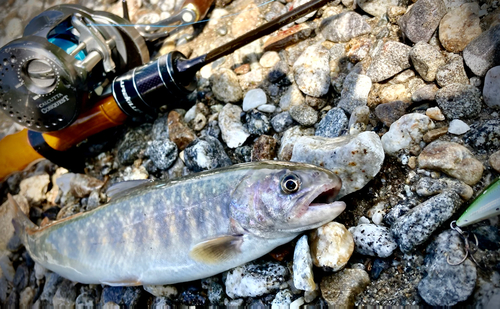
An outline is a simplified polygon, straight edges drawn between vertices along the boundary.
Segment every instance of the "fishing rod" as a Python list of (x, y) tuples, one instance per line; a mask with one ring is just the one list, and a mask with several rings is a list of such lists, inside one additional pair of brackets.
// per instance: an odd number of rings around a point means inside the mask
[[(315, 0), (298, 7), (267, 23), (199, 57), (188, 59), (177, 50), (146, 64), (140, 65), (114, 78), (111, 84), (112, 94), (102, 99), (74, 120), (79, 111), (78, 100), (86, 100), (84, 95), (71, 97), (70, 92), (81, 93), (76, 86), (84, 73), (83, 68), (92, 66), (100, 68), (100, 73), (106, 75), (106, 65), (96, 66), (106, 61), (99, 52), (87, 59), (92, 52), (88, 53), (82, 60), (75, 61), (74, 55), (78, 55), (83, 49), (80, 43), (65, 51), (48, 45), (60, 57), (54, 57), (46, 53), (44, 58), (32, 58), (19, 65), (16, 61), (10, 65), (18, 67), (26, 95), (24, 101), (33, 100), (30, 105), (30, 112), (41, 114), (40, 118), (23, 115), (13, 109), (17, 104), (11, 99), (4, 107), (15, 121), (33, 126), (33, 122), (38, 127), (31, 131), (26, 129), (0, 140), (0, 181), (15, 171), (23, 170), (33, 162), (45, 158), (61, 166), (71, 166), (75, 163), (73, 158), (64, 152), (89, 137), (103, 130), (123, 124), (128, 118), (147, 115), (157, 115), (159, 109), (165, 103), (157, 98), (170, 98), (169, 107), (196, 90), (195, 74), (203, 66), (229, 54), (255, 40), (269, 34), (323, 6), (331, 0)], [(87, 17), (76, 14), (70, 14), (63, 19), (70, 34), (78, 23), (78, 17), (89, 25), (103, 23), (96, 19), (104, 20), (109, 26), (90, 26), (91, 32), (102, 44), (95, 45), (106, 52), (119, 41), (114, 38), (119, 35), (129, 40), (135, 34), (132, 27), (122, 27), (126, 20), (117, 21), (112, 14), (105, 14), (106, 18), (94, 15), (88, 10), (70, 4), (69, 9), (76, 9), (87, 13)], [(13, 55), (13, 51), (26, 51), (26, 46), (14, 43), (14, 48), (3, 48), (0, 52), (0, 58), (8, 62)], [(49, 112), (56, 111), (65, 105), (74, 107), (62, 117), (45, 117)], [(97, 29), (117, 29), (129, 35), (122, 33), (99, 37)], [(13, 96), (9, 92), (16, 87), (12, 80), (5, 92), (5, 86), (1, 97), (4, 103), (6, 98)], [(96, 89), (101, 85), (96, 82), (86, 82), (86, 89)], [(135, 43), (137, 55), (141, 54), (141, 44)], [(21, 100), (17, 100), (19, 106), (28, 106)], [(74, 65), (64, 65), (60, 58)], [(56, 10), (57, 16), (61, 19), (61, 12)], [(29, 37), (22, 42), (29, 43)], [(89, 38), (85, 44), (92, 44)], [(135, 36), (132, 40), (140, 41)], [(37, 125), (36, 119), (41, 119)]]

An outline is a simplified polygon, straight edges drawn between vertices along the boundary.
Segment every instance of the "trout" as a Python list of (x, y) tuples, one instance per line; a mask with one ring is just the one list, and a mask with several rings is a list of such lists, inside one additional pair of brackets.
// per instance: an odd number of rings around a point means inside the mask
[(70, 280), (87, 284), (104, 284), (114, 286), (155, 285), (171, 284), (209, 277), (256, 259), (266, 254), (275, 248), (290, 241), (304, 231), (318, 227), (333, 220), (346, 208), (344, 202), (334, 200), (341, 187), (341, 180), (329, 170), (308, 164), (270, 161), (241, 164), (203, 172), (168, 181), (126, 182), (116, 184), (108, 190), (109, 202), (101, 207), (60, 220), (39, 228), (29, 220), (19, 208), (13, 198), (9, 195), (11, 207), (17, 208), (13, 222), (15, 229), (33, 260), (50, 270)]

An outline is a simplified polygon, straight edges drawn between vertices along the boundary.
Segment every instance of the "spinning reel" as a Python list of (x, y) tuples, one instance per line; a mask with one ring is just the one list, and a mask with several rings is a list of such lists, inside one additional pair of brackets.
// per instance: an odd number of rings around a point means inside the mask
[(16, 122), (34, 131), (47, 132), (59, 130), (68, 126), (76, 119), (88, 101), (90, 94), (98, 93), (117, 76), (149, 61), (149, 53), (143, 38), (135, 28), (130, 26), (127, 20), (106, 12), (97, 12), (78, 5), (59, 5), (46, 10), (31, 20), (24, 30), (23, 37), (9, 43), (0, 50), (0, 108)]

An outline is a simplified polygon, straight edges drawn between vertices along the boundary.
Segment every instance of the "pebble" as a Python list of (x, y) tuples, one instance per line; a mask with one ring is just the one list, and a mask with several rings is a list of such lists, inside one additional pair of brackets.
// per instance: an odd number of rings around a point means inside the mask
[(286, 130), (282, 137), (280, 147), (278, 153), (278, 159), (285, 161), (290, 161), (293, 153), (294, 146), (298, 139), (303, 136), (309, 136), (314, 135), (314, 128), (304, 128), (297, 125)]
[(418, 162), (420, 168), (442, 171), (448, 175), (464, 182), (469, 185), (474, 185), (481, 179), (484, 167), (481, 162), (477, 160), (467, 148), (459, 144), (453, 142), (439, 141), (434, 141), (425, 147), (418, 157)]
[(193, 286), (189, 286), (186, 290), (182, 292), (178, 298), (178, 299), (182, 305), (189, 306), (201, 306), (206, 305), (207, 301), (205, 293), (201, 291), (198, 287)]
[(144, 158), (144, 154), (152, 127), (151, 124), (146, 123), (128, 131), (122, 141), (118, 146), (117, 153), (117, 157), (120, 165), (129, 165), (133, 164), (135, 160)]
[(425, 133), (434, 128), (434, 124), (430, 119), (430, 118), (424, 115), (416, 113), (411, 113), (403, 116), (391, 125), (389, 131), (382, 136), (381, 140), (385, 153), (392, 156), (397, 156), (400, 151), (409, 151), (413, 153), (418, 153), (420, 149), (420, 143)]
[(370, 284), (370, 279), (368, 273), (361, 269), (343, 269), (342, 271), (326, 276), (322, 280), (320, 286), (322, 296), (327, 302), (329, 306), (348, 307), (353, 307), (357, 296)]
[(239, 83), (237, 75), (233, 71), (224, 68), (220, 68), (210, 76), (209, 80), (214, 94), (216, 98), (220, 101), (227, 103), (232, 103), (240, 101), (243, 97), (243, 92)]
[(298, 162), (308, 163), (324, 167), (336, 173), (342, 180), (342, 187), (337, 197), (339, 198), (362, 188), (374, 177), (376, 176), (380, 169), (385, 157), (381, 141), (377, 134), (373, 132), (363, 132), (355, 136), (346, 136), (334, 138), (328, 138), (317, 136), (305, 136), (297, 137), (292, 143), (293, 150), (292, 154), (291, 161)]
[(413, 102), (434, 101), (435, 99), (435, 95), (437, 91), (439, 88), (434, 84), (429, 84), (420, 88), (413, 92), (411, 99)]
[(40, 304), (42, 308), (47, 306), (52, 303), (53, 298), (56, 293), (59, 286), (63, 281), (64, 279), (60, 276), (55, 273), (49, 272), (46, 276), (46, 278), (45, 283), (43, 287), (43, 291), (39, 298)]
[(488, 161), (492, 168), (496, 170), (498, 172), (500, 172), (500, 151), (496, 151), (490, 156)]
[(271, 3), (269, 11), (265, 16), (266, 21), (269, 22), (287, 12), (286, 6), (277, 1), (275, 1)]
[(320, 122), (315, 132), (315, 135), (330, 138), (336, 137), (347, 134), (349, 120), (342, 109), (338, 107), (334, 107), (329, 111), (327, 113)]
[(458, 84), (454, 83), (446, 86), (438, 90), (436, 94), (436, 101), (443, 113), (448, 119), (467, 118), (474, 118), (478, 116), (481, 111), (482, 100), (481, 99), (481, 92), (477, 87), (470, 85)]
[(420, 41), (412, 47), (410, 53), (410, 57), (413, 65), (415, 69), (424, 80), (428, 82), (432, 82), (436, 77), (436, 73), (438, 69), (441, 65), (445, 64), (445, 60), (444, 56), (440, 53), (439, 49), (425, 42)]
[(387, 9), (393, 6), (397, 6), (398, 5), (400, 1), (396, 0), (358, 0), (357, 2), (356, 0), (357, 5), (365, 12), (374, 16), (381, 17), (387, 12)]
[(266, 135), (262, 135), (258, 138), (257, 138), (253, 145), (251, 153), (251, 161), (273, 160), (277, 154), (277, 147), (278, 141), (274, 137)]
[(47, 174), (42, 174), (40, 175), (36, 175), (22, 180), (19, 185), (20, 189), (19, 194), (23, 196), (27, 199), (28, 203), (34, 206), (40, 205), (44, 201), (46, 200), (46, 195), (48, 187), (50, 183), (50, 176)]
[(372, 82), (379, 82), (387, 79), (409, 68), (410, 68), (409, 54), (410, 54), (411, 47), (405, 44), (393, 41), (386, 41), (374, 56), (371, 64), (367, 71), (366, 75), (370, 78)]
[(173, 285), (145, 285), (143, 286), (144, 290), (157, 297), (165, 297), (170, 298), (174, 297), (178, 295), (178, 291), (176, 287)]
[(211, 305), (218, 305), (223, 304), (223, 297), (225, 296), (223, 287), (222, 286), (219, 282), (219, 278), (217, 277), (209, 277), (211, 278), (203, 279), (201, 282), (202, 288), (207, 290), (208, 294), (208, 298), (210, 302)]
[(374, 224), (361, 224), (349, 229), (354, 239), (355, 247), (355, 251), (363, 255), (373, 256), (385, 258), (390, 256), (397, 247), (397, 245), (391, 234), (390, 230), (388, 228)]
[(457, 55), (450, 55), (446, 63), (438, 68), (436, 75), (436, 81), (440, 87), (443, 87), (454, 83), (465, 84), (469, 84), (469, 80), (465, 70), (462, 57)]
[(19, 298), (19, 307), (22, 308), (31, 308), (33, 304), (33, 302), (35, 295), (36, 291), (31, 287), (27, 287), (20, 293)]
[[(300, 18), (295, 21), (296, 24), (300, 24), (305, 22), (316, 14), (317, 11), (314, 11)], [(304, 4), (308, 3), (311, 0), (293, 0), (292, 3), (292, 8), (295, 8)]]
[(439, 40), (442, 45), (447, 51), (455, 53), (461, 52), (472, 40), (479, 36), (482, 32), (480, 25), (479, 10), (479, 4), (475, 2), (470, 3), (466, 3), (448, 12), (441, 20), (439, 26)]
[(461, 135), (464, 134), (470, 130), (470, 128), (466, 123), (461, 120), (457, 119), (455, 119), (450, 122), (448, 130), (449, 133), (457, 135)]
[(360, 74), (355, 73), (353, 69), (353, 72), (349, 73), (344, 80), (341, 94), (341, 98), (337, 105), (337, 107), (341, 108), (345, 111), (350, 114), (358, 107), (366, 106), (368, 99), (368, 95), (372, 86), (372, 80), (368, 76)]
[[(173, 164), (177, 158), (178, 150), (176, 144), (169, 140), (154, 140), (148, 142), (146, 150), (145, 155), (150, 158), (154, 166), (155, 167), (160, 170), (165, 170), (169, 168)], [(148, 172), (155, 172), (151, 165), (147, 165)]]
[(279, 104), (282, 111), (288, 111), (292, 106), (296, 106), (304, 104), (305, 100), (303, 94), (295, 83), (293, 83), (286, 91), (280, 99), (280, 100)]
[(500, 49), (500, 24), (497, 24), (484, 32), (466, 46), (463, 52), (464, 61), (474, 74), (481, 77), (485, 75), (490, 68), (500, 65), (500, 58), (498, 52)]
[[(7, 249), (9, 243), (14, 235), (14, 228), (12, 224), (12, 221), (15, 215), (10, 206), (8, 201), (5, 201), (0, 207), (0, 252)], [(16, 201), (24, 213), (28, 215), (30, 211), (30, 206), (27, 199), (22, 195), (18, 194), (13, 196), (14, 200)]]
[(196, 138), (196, 134), (182, 121), (182, 116), (176, 111), (171, 111), (168, 115), (167, 121), (168, 133), (169, 139), (176, 144), (179, 151), (184, 150), (188, 144), (192, 142)]
[(259, 61), (260, 65), (265, 68), (270, 68), (274, 66), (281, 60), (279, 55), (277, 52), (273, 51), (268, 51), (263, 54)]
[(471, 125), (471, 129), (464, 137), (464, 141), (475, 149), (492, 151), (500, 148), (500, 120), (496, 119), (492, 119), (484, 121), (477, 122)]
[(359, 38), (354, 38), (349, 41), (346, 46), (346, 55), (351, 63), (356, 63), (361, 61), (366, 58), (373, 43), (372, 39), (365, 37), (357, 37)]
[(259, 22), (260, 18), (260, 12), (256, 5), (252, 1), (252, 3), (243, 8), (236, 16), (231, 24), (231, 33), (235, 38), (240, 36), (251, 30), (256, 27)]
[(262, 105), (267, 103), (267, 98), (265, 93), (262, 89), (258, 88), (257, 89), (253, 89), (248, 91), (245, 95), (242, 106), (244, 112), (245, 111), (246, 112), (252, 109), (257, 108)]
[(360, 14), (352, 11), (348, 11), (324, 19), (320, 22), (319, 30), (325, 39), (334, 42), (347, 42), (353, 38), (370, 33), (372, 29)]
[(308, 243), (308, 237), (304, 234), (297, 242), (295, 247), (293, 261), (293, 282), (296, 289), (307, 291), (312, 291), (316, 289), (316, 283), (314, 282), (313, 265), (310, 251)]
[(245, 122), (244, 126), (247, 132), (254, 135), (260, 135), (268, 133), (271, 128), (270, 122), (267, 116), (263, 113), (259, 111), (255, 110), (251, 110), (245, 114)]
[(486, 74), (484, 82), (483, 95), (484, 102), (491, 108), (500, 108), (500, 66), (497, 66), (490, 69)]
[(192, 122), (193, 130), (198, 132), (202, 130), (206, 125), (207, 124), (207, 120), (205, 115), (201, 113), (197, 113), (195, 117)]
[(423, 136), (423, 140), (425, 143), (429, 143), (448, 133), (448, 128), (446, 127), (441, 127), (439, 128), (427, 131)]
[(384, 216), (384, 222), (391, 226), (402, 216), (408, 212), (411, 208), (408, 204), (409, 203), (401, 202), (403, 203), (399, 203), (392, 207), (390, 211)]
[[(290, 308), (293, 299), (293, 295), (290, 289), (285, 289), (277, 292), (276, 295), (271, 304), (271, 309)], [(260, 306), (256, 306), (254, 307), (258, 307)]]
[(402, 252), (406, 253), (411, 251), (417, 246), (425, 242), (442, 224), (448, 220), (461, 205), (462, 201), (459, 195), (452, 191), (445, 191), (437, 195), (416, 206), (400, 217), (396, 221), (391, 227), (391, 231)]
[(293, 126), (295, 122), (288, 112), (282, 112), (274, 116), (271, 120), (271, 124), (274, 130), (278, 133), (284, 132), (285, 131), (289, 128)]
[(10, 39), (9, 40), (9, 41), (17, 38), (23, 35), (23, 24), (22, 20), (16, 17), (12, 17), (7, 23), (7, 24), (4, 29), (5, 29), (5, 36)]
[(134, 307), (138, 307), (139, 301), (143, 295), (143, 289), (139, 287), (118, 287), (104, 286), (101, 297), (101, 301), (100, 306), (104, 306), (117, 305), (121, 307), (128, 307), (126, 308)]
[(191, 171), (196, 172), (232, 165), (231, 161), (224, 150), (223, 146), (219, 140), (209, 135), (204, 135), (189, 144), (184, 151), (184, 161), (186, 165)]
[(443, 0), (419, 0), (397, 21), (406, 38), (415, 43), (422, 41), (424, 42), (428, 42), (437, 28), (443, 16), (447, 13), (447, 9)]
[(329, 57), (329, 53), (327, 49), (321, 45), (314, 45), (306, 48), (293, 65), (294, 76), (296, 84), (301, 91), (310, 96), (319, 97), (324, 95), (328, 92), (330, 84)]
[(219, 126), (221, 130), (222, 139), (226, 143), (229, 148), (235, 148), (241, 146), (246, 140), (250, 135), (244, 128), (241, 122), (240, 117), (242, 110), (239, 106), (231, 104), (226, 104), (223, 108), (219, 114)]
[(314, 29), (310, 27), (307, 23), (302, 23), (291, 27), (285, 30), (279, 31), (276, 35), (271, 37), (267, 39), (263, 46), (263, 51), (271, 51), (280, 50), (292, 45), (300, 42), (310, 37), (314, 33)]
[(279, 61), (270, 69), (267, 75), (267, 79), (272, 83), (276, 83), (285, 78), (289, 72), (289, 68), (288, 64), (284, 61)]
[(473, 190), (470, 186), (459, 180), (444, 177), (435, 179), (428, 177), (421, 177), (417, 183), (415, 188), (415, 192), (420, 196), (424, 196), (425, 197), (435, 195), (443, 192), (447, 190), (451, 190), (460, 195), (461, 199), (468, 200), (473, 196)]
[(318, 228), (310, 233), (312, 262), (318, 267), (323, 267), (334, 272), (343, 269), (349, 260), (354, 250), (354, 243), (353, 236), (350, 231), (348, 231), (344, 225), (336, 222), (330, 222)]
[(234, 299), (241, 297), (255, 297), (270, 293), (278, 290), (282, 284), (288, 280), (289, 272), (287, 268), (275, 262), (267, 262), (262, 264), (258, 264), (254, 262), (251, 262), (228, 271), (225, 281), (226, 292), (228, 296)]
[(453, 306), (460, 302), (465, 301), (473, 292), (476, 282), (477, 275), (476, 266), (469, 258), (459, 265), (450, 265), (447, 261), (448, 257), (451, 263), (456, 263), (460, 261), (464, 255), (463, 242), (457, 231), (447, 230), (438, 235), (434, 241), (426, 249), (427, 254), (424, 260), (424, 276), (418, 285), (418, 294), (431, 306)]
[(66, 279), (64, 279), (58, 288), (52, 300), (52, 305), (56, 308), (73, 308), (75, 305), (75, 301), (77, 296), (77, 292), (76, 287), (74, 283)]
[(411, 105), (407, 102), (401, 101), (395, 101), (389, 103), (379, 104), (375, 109), (375, 114), (379, 120), (381, 120), (385, 125), (389, 127), (406, 113), (406, 109)]
[(379, 91), (378, 96), (380, 101), (378, 102), (383, 103), (390, 103), (396, 101), (410, 101), (408, 100), (409, 98), (408, 87), (403, 84), (394, 84), (390, 85), (384, 85)]
[(441, 110), (437, 107), (432, 107), (427, 109), (425, 114), (431, 119), (437, 121), (441, 121), (445, 120), (445, 116), (442, 114)]
[(300, 104), (302, 105), (293, 106), (289, 109), (289, 113), (292, 118), (300, 124), (304, 126), (311, 126), (315, 124), (318, 120), (318, 114), (316, 110), (315, 110), (311, 107), (305, 104)]

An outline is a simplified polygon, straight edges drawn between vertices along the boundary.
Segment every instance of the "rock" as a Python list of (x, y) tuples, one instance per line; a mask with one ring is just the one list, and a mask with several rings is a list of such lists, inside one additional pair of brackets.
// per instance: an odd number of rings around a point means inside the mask
[(75, 302), (77, 295), (75, 284), (68, 280), (64, 279), (61, 284), (58, 288), (52, 300), (52, 305), (56, 308), (71, 308), (75, 306)]
[(81, 292), (77, 297), (75, 301), (75, 304), (76, 308), (94, 308), (96, 305), (97, 292), (95, 288), (85, 287), (81, 287)]
[(411, 7), (398, 21), (399, 25), (407, 38), (414, 43), (422, 41), (424, 42), (428, 42), (437, 28), (442, 18), (447, 12), (446, 6), (442, 0), (420, 0)]
[(240, 146), (242, 147), (237, 147), (234, 152), (234, 156), (233, 157), (236, 162), (237, 163), (251, 162), (251, 157), (252, 147), (248, 146)]
[(278, 143), (276, 139), (270, 136), (266, 135), (262, 135), (254, 142), (251, 154), (251, 161), (273, 160), (276, 156), (277, 144)]
[(305, 104), (302, 104), (297, 106), (293, 106), (289, 109), (289, 113), (292, 118), (300, 124), (304, 126), (311, 126), (315, 124), (318, 120), (318, 113), (311, 107)]
[(418, 205), (410, 210), (405, 214), (397, 219), (397, 220), (391, 227), (392, 233), (401, 250), (406, 253), (412, 250), (417, 246), (423, 243), (446, 221), (458, 210), (462, 203), (459, 195), (452, 191), (445, 191), (437, 195)]
[(469, 131), (470, 129), (470, 127), (464, 122), (458, 119), (455, 119), (450, 122), (450, 124), (448, 130), (449, 133), (457, 135), (461, 135)]
[(140, 299), (143, 293), (142, 288), (136, 287), (118, 287), (104, 286), (101, 297), (101, 306), (108, 306), (112, 304), (118, 305), (121, 307), (137, 307)]
[(55, 273), (49, 273), (47, 274), (45, 283), (43, 287), (43, 291), (39, 299), (42, 306), (42, 308), (52, 304), (54, 295), (55, 295), (59, 286), (63, 281), (64, 279)]
[(312, 262), (318, 267), (324, 267), (334, 272), (343, 269), (349, 260), (354, 250), (354, 242), (352, 234), (348, 231), (344, 225), (336, 222), (330, 222), (318, 228), (310, 233)]
[(165, 297), (170, 298), (174, 297), (178, 295), (178, 291), (176, 287), (173, 285), (145, 285), (143, 286), (144, 290), (157, 297)]
[(186, 165), (191, 171), (196, 172), (232, 165), (231, 161), (224, 150), (223, 145), (215, 138), (209, 135), (205, 135), (194, 141), (187, 146), (184, 152), (184, 160)]
[(272, 36), (264, 43), (263, 50), (266, 51), (278, 51), (292, 45), (304, 40), (310, 37), (314, 30), (309, 25), (305, 23), (301, 23), (291, 27), (285, 30), (279, 31), (276, 36)]
[(292, 126), (293, 126), (295, 122), (288, 112), (283, 112), (278, 114), (271, 119), (271, 124), (273, 128), (276, 132), (280, 133), (286, 130)]
[(293, 295), (291, 291), (289, 289), (279, 290), (271, 304), (271, 308), (284, 308), (284, 307), (288, 308), (292, 307), (289, 305), (291, 304), (293, 299)]
[(276, 110), (276, 106), (275, 106), (271, 104), (266, 104), (259, 106), (257, 109), (260, 111), (267, 113), (274, 113)]
[(413, 102), (432, 101), (436, 100), (435, 99), (435, 95), (437, 91), (439, 88), (434, 84), (428, 84), (418, 89), (414, 92), (413, 93), (411, 98)]
[(454, 191), (455, 193), (459, 194), (462, 199), (467, 200), (471, 198), (473, 194), (473, 190), (470, 186), (459, 180), (448, 178), (443, 178), (435, 179), (428, 177), (423, 177), (419, 179), (416, 185), (416, 192), (419, 196), (423, 196), (425, 197), (438, 194), (448, 190)]
[(479, 10), (479, 4), (475, 2), (470, 3), (466, 3), (448, 12), (441, 20), (439, 26), (439, 38), (440, 42), (447, 51), (455, 53), (461, 52), (472, 40), (479, 36), (482, 32), (480, 25)]
[(396, 6), (398, 5), (400, 1), (396, 0), (375, 0), (377, 1), (369, 0), (359, 0), (358, 2), (357, 0), (357, 5), (365, 12), (374, 16), (381, 17), (385, 14), (386, 14), (388, 8), (392, 6)]
[(298, 162), (308, 163), (324, 167), (336, 173), (342, 180), (343, 185), (337, 198), (341, 197), (358, 190), (365, 186), (379, 171), (385, 156), (379, 137), (373, 132), (364, 132), (354, 136), (346, 136), (334, 138), (327, 138), (316, 136), (297, 136), (295, 140), (291, 141), (293, 149), (291, 161)]
[(248, 133), (255, 135), (260, 135), (268, 133), (271, 128), (270, 122), (267, 116), (261, 112), (255, 110), (251, 110), (245, 114), (245, 122), (244, 127)]
[(230, 104), (226, 104), (223, 108), (219, 115), (219, 126), (221, 130), (222, 138), (229, 148), (235, 148), (242, 145), (246, 140), (250, 136), (245, 130), (241, 122), (240, 117), (242, 110), (239, 106), (234, 105)]
[(316, 289), (316, 283), (314, 282), (313, 265), (309, 248), (307, 235), (303, 235), (297, 242), (295, 247), (293, 261), (293, 277), (294, 287), (299, 290), (312, 291)]
[(493, 169), (494, 169), (498, 172), (500, 172), (500, 151), (497, 151), (491, 155), (489, 159), (489, 163)]
[[(300, 18), (295, 21), (296, 24), (300, 24), (305, 22), (316, 14), (317, 11), (314, 11)], [(297, 7), (305, 4), (311, 1), (309, 0), (293, 0), (292, 3), (292, 8), (296, 8)]]
[(479, 76), (484, 76), (490, 68), (500, 65), (500, 24), (497, 24), (481, 34), (467, 45), (463, 51), (463, 57), (466, 64), (471, 70), (475, 74)]
[(155, 168), (153, 168), (150, 164), (147, 168), (149, 172), (153, 172), (157, 169), (161, 170), (165, 170), (169, 168), (173, 164), (177, 158), (177, 154), (178, 152), (176, 144), (169, 140), (154, 140), (148, 142), (145, 154), (147, 156), (150, 158)]
[(431, 306), (452, 306), (469, 298), (473, 291), (476, 283), (477, 274), (475, 265), (471, 260), (467, 259), (459, 265), (450, 265), (447, 261), (448, 257), (451, 263), (456, 263), (460, 261), (466, 252), (463, 249), (463, 243), (458, 233), (451, 230), (447, 230), (438, 235), (436, 239), (426, 249), (427, 255), (424, 260), (424, 276), (418, 285), (418, 291), (420, 296)]
[(433, 107), (427, 109), (425, 114), (432, 120), (441, 121), (445, 120), (445, 118), (441, 111), (438, 107)]
[(299, 126), (295, 126), (286, 130), (282, 137), (281, 141), (281, 145), (278, 152), (278, 160), (290, 161), (295, 143), (300, 137), (305, 136), (309, 136), (314, 135), (314, 128), (303, 128)]
[(390, 127), (392, 123), (396, 122), (399, 119), (406, 113), (406, 109), (411, 105), (409, 103), (401, 101), (395, 101), (390, 103), (380, 104), (375, 108), (375, 114), (379, 120), (381, 120), (386, 126)]
[(292, 106), (296, 106), (301, 105), (303, 104), (305, 100), (303, 95), (302, 93), (295, 83), (294, 82), (287, 90), (280, 99), (280, 103), (279, 103), (282, 110), (283, 111), (288, 111)]
[(320, 121), (315, 133), (316, 136), (320, 136), (330, 138), (336, 137), (347, 134), (349, 120), (342, 109), (337, 107), (334, 107), (329, 111), (324, 118)]
[(379, 82), (387, 79), (406, 69), (410, 68), (409, 56), (411, 48), (405, 44), (393, 41), (386, 41), (381, 47), (375, 55), (370, 66), (367, 71), (366, 75), (370, 78), (372, 82)]
[(356, 252), (361, 253), (359, 254), (385, 258), (390, 256), (397, 247), (397, 245), (388, 228), (372, 224), (361, 224), (349, 229), (352, 234), (354, 240)]
[(257, 7), (253, 2), (241, 10), (241, 13), (236, 15), (236, 16), (231, 24), (231, 33), (235, 38), (240, 36), (251, 30), (257, 26), (260, 19), (259, 16), (259, 11)]
[(35, 296), (35, 290), (31, 287), (27, 287), (20, 293), (19, 302), (19, 307), (22, 308), (31, 308), (33, 304), (33, 300)]
[(208, 298), (210, 302), (211, 305), (214, 305), (223, 304), (223, 299), (225, 296), (225, 294), (222, 286), (219, 282), (219, 278), (217, 277), (209, 277), (211, 278), (203, 279), (201, 282), (202, 288), (207, 290), (208, 294)]
[(453, 142), (435, 141), (425, 147), (418, 157), (419, 168), (424, 168), (441, 171), (452, 177), (459, 179), (469, 185), (474, 185), (481, 179), (484, 167), (478, 160), (474, 158), (472, 154), (468, 149), (461, 145)]
[(143, 125), (128, 131), (124, 138), (117, 148), (117, 156), (118, 160), (121, 165), (131, 165), (135, 160), (143, 158), (151, 130), (152, 126), (149, 124), (143, 124)]
[(434, 124), (430, 119), (430, 118), (424, 115), (416, 113), (411, 113), (403, 116), (391, 125), (389, 131), (382, 136), (381, 140), (385, 153), (392, 156), (396, 156), (401, 151), (409, 151), (413, 153), (418, 153), (420, 149), (420, 142), (424, 134), (429, 130), (434, 128)]
[(200, 131), (206, 126), (207, 120), (205, 115), (201, 113), (197, 113), (192, 123), (193, 129), (193, 130), (198, 132)]
[(212, 87), (212, 91), (217, 99), (223, 102), (230, 103), (239, 102), (243, 97), (243, 93), (237, 76), (232, 70), (221, 68), (214, 72), (211, 76), (209, 80)]
[(196, 134), (182, 121), (182, 117), (179, 113), (175, 111), (171, 111), (168, 115), (167, 123), (168, 127), (168, 136), (170, 140), (176, 144), (179, 151), (184, 150), (188, 144), (192, 142), (196, 138)]
[[(7, 249), (9, 243), (14, 235), (14, 228), (12, 224), (12, 221), (15, 215), (14, 210), (13, 212), (10, 204), (9, 206), (9, 201), (7, 199), (0, 207), (0, 252)], [(18, 204), (23, 212), (27, 215), (29, 215), (30, 207), (26, 198), (19, 194), (13, 196), (14, 199)]]
[(328, 103), (329, 99), (327, 96), (323, 97), (319, 97), (306, 96), (305, 103), (316, 110), (320, 110), (324, 108)]
[(436, 102), (446, 117), (450, 119), (465, 118), (473, 118), (479, 115), (482, 103), (481, 98), (481, 93), (479, 89), (471, 85), (457, 84), (450, 84), (438, 90), (436, 94)]
[(19, 186), (20, 190), (19, 194), (23, 196), (27, 199), (28, 203), (35, 206), (39, 205), (46, 200), (46, 195), (48, 187), (50, 183), (50, 178), (48, 174), (42, 174), (27, 178), (22, 180)]
[(364, 291), (364, 290), (370, 283), (370, 279), (368, 274), (366, 271), (359, 269), (345, 269), (341, 271), (324, 277), (320, 286), (322, 296), (327, 302), (329, 306), (350, 307), (354, 306), (357, 295)]
[(454, 83), (465, 84), (469, 84), (469, 80), (465, 71), (462, 57), (454, 55), (456, 56), (450, 56), (446, 63), (438, 68), (436, 75), (436, 81), (441, 88)]
[(368, 106), (363, 106), (355, 109), (351, 115), (349, 119), (349, 125), (348, 123), (349, 130), (351, 135), (358, 134), (366, 130), (366, 124), (367, 126), (369, 119), (370, 114), (370, 110)]
[(489, 107), (494, 108), (500, 108), (500, 66), (497, 66), (490, 69), (487, 73), (485, 77), (483, 91), (483, 97), (484, 101)]
[(403, 84), (394, 84), (390, 85), (385, 85), (379, 90), (378, 97), (380, 101), (378, 102), (383, 103), (390, 103), (396, 101), (409, 101), (409, 93), (407, 88), (408, 87)]
[(260, 59), (259, 62), (263, 68), (270, 68), (274, 66), (280, 61), (281, 61), (280, 57), (278, 53), (274, 51), (268, 51), (270, 52), (265, 52)]
[(369, 77), (365, 75), (355, 73), (354, 71), (348, 74), (344, 81), (342, 90), (341, 94), (341, 98), (337, 105), (337, 107), (341, 108), (349, 114), (353, 112), (356, 108), (365, 106), (367, 105), (368, 95), (371, 89), (372, 83)]
[(471, 130), (464, 136), (464, 142), (468, 144), (472, 147), (476, 149), (492, 151), (498, 150), (500, 147), (500, 120), (496, 119), (490, 119), (492, 120), (480, 121), (475, 123), (471, 126)]
[(266, 104), (267, 100), (267, 98), (265, 93), (262, 89), (258, 88), (257, 89), (253, 89), (248, 91), (245, 95), (242, 106), (244, 111), (246, 112), (250, 110), (258, 107), (264, 104)]
[(373, 44), (373, 42), (370, 38), (366, 37), (357, 37), (359, 38), (354, 38), (349, 41), (346, 46), (346, 55), (351, 63), (356, 63), (361, 61), (366, 58)]
[(413, 46), (410, 52), (410, 57), (414, 66), (416, 70), (425, 81), (432, 82), (436, 77), (436, 73), (438, 69), (441, 65), (445, 64), (445, 59), (444, 57), (437, 48), (427, 43), (420, 41)]
[(268, 262), (261, 264), (251, 262), (228, 271), (225, 282), (226, 292), (228, 296), (234, 299), (240, 297), (255, 297), (276, 291), (288, 279), (289, 275), (287, 268), (275, 262)]
[(334, 42), (347, 42), (353, 38), (366, 34), (370, 33), (372, 29), (365, 21), (362, 16), (355, 12), (351, 11), (348, 11), (323, 19), (319, 27), (319, 30), (325, 39)]
[(270, 6), (270, 10), (269, 11), (265, 16), (266, 21), (269, 22), (278, 17), (286, 13), (287, 11), (286, 6), (279, 2), (272, 2)]
[(274, 65), (269, 71), (267, 75), (268, 80), (272, 83), (276, 83), (283, 79), (289, 72), (289, 68), (288, 64), (284, 61), (280, 61)]
[(448, 128), (446, 127), (441, 127), (436, 129), (430, 130), (424, 134), (423, 139), (423, 140), (425, 143), (429, 143), (448, 133)]
[(328, 92), (330, 84), (329, 59), (329, 53), (327, 49), (320, 45), (314, 45), (308, 47), (299, 57), (294, 63), (293, 67), (295, 82), (301, 91), (311, 96), (318, 97), (325, 95)]

